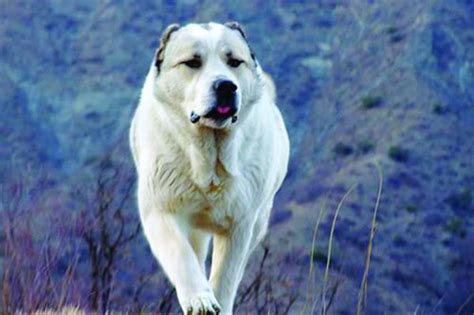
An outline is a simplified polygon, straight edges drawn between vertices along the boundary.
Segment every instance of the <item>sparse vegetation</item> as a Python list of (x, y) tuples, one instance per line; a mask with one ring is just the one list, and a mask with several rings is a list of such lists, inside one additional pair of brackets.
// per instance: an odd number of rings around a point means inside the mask
[(370, 109), (378, 107), (382, 105), (383, 101), (382, 97), (378, 96), (371, 95), (367, 95), (361, 98), (361, 107), (364, 109)]
[(391, 43), (396, 43), (402, 41), (404, 38), (403, 34), (397, 33), (390, 36), (390, 39)]
[(409, 152), (407, 149), (403, 148), (400, 146), (392, 146), (389, 148), (388, 155), (392, 160), (393, 160), (397, 162), (407, 162), (409, 158)]
[(140, 226), (138, 222), (131, 223), (131, 217), (125, 213), (126, 204), (132, 194), (133, 182), (133, 176), (124, 172), (120, 166), (113, 163), (110, 157), (105, 156), (98, 165), (96, 182), (85, 200), (93, 200), (94, 207), (87, 207), (81, 212), (78, 230), (82, 239), (86, 245), (90, 263), (90, 286), (89, 290), (90, 302), (90, 309), (104, 314), (109, 308), (117, 262), (124, 253), (127, 248), (139, 234)]
[(400, 29), (397, 27), (392, 25), (392, 26), (387, 27), (386, 31), (385, 32), (389, 35), (390, 41), (391, 43), (395, 43), (400, 42), (404, 37), (402, 33), (401, 35)]
[(312, 260), (320, 263), (325, 264), (328, 258), (325, 252), (321, 251), (315, 250), (314, 254), (312, 256)]
[(390, 35), (395, 34), (398, 30), (398, 28), (397, 27), (392, 25), (392, 26), (387, 27), (386, 32), (386, 33)]
[(447, 222), (445, 227), (446, 231), (447, 231), (453, 235), (462, 237), (463, 239), (466, 235), (466, 232), (464, 228), (463, 220), (461, 218), (457, 217), (453, 217)]
[(353, 153), (353, 148), (349, 145), (342, 143), (338, 143), (334, 146), (333, 151), (336, 155), (345, 157)]
[(447, 107), (441, 104), (441, 103), (437, 103), (433, 105), (433, 113), (437, 115), (443, 115), (447, 113), (448, 111)]
[[(99, 164), (96, 177), (89, 178), (88, 185), (78, 187), (70, 191), (80, 206), (82, 210), (61, 212), (49, 205), (60, 198), (57, 193), (43, 193), (44, 203), (40, 203), (35, 200), (35, 193), (45, 181), (45, 174), (31, 170), (23, 172), (21, 178), (11, 182), (0, 191), (10, 193), (0, 195), (0, 232), (4, 241), (2, 245), (5, 252), (0, 269), (0, 276), (2, 291), (0, 298), (0, 313), (29, 313), (44, 309), (60, 309), (67, 305), (73, 305), (89, 311), (97, 311), (103, 313), (115, 307), (111, 304), (113, 293), (120, 298), (124, 298), (124, 291), (117, 290), (114, 286), (119, 263), (126, 255), (139, 232), (138, 221), (134, 213), (127, 212), (133, 184), (131, 171), (118, 162), (106, 157)], [(140, 291), (136, 297), (132, 291), (125, 294), (131, 299), (138, 298)], [(142, 285), (138, 281), (130, 287), (137, 288)]]
[(357, 145), (358, 150), (363, 154), (366, 154), (373, 151), (374, 150), (376, 146), (375, 142), (369, 139), (367, 139), (359, 142)]
[(393, 244), (397, 247), (402, 247), (407, 245), (407, 242), (405, 238), (401, 235), (396, 235), (393, 239)]
[(260, 246), (262, 250), (260, 260), (247, 285), (243, 284), (239, 289), (234, 309), (234, 313), (251, 314), (249, 313), (266, 314), (272, 313), (279, 314), (290, 314), (293, 306), (299, 295), (299, 286), (291, 282), (290, 275), (284, 272), (279, 266), (270, 264), (275, 260), (271, 259), (273, 253), (268, 243), (265, 242)]
[(453, 210), (458, 211), (462, 211), (467, 212), (471, 206), (472, 200), (472, 194), (470, 189), (466, 187), (459, 192), (455, 192), (449, 195), (447, 199), (446, 200)]
[(409, 213), (414, 213), (418, 212), (418, 207), (416, 205), (412, 204), (408, 204), (405, 208), (405, 210)]

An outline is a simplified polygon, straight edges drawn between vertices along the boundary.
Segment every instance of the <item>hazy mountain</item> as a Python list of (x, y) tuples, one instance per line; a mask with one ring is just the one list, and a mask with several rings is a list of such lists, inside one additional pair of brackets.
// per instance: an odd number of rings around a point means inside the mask
[[(287, 257), (285, 268), (293, 272), (295, 282), (306, 279), (313, 228), (321, 208), (327, 209), (318, 235), (315, 282), (321, 284), (327, 244), (334, 212), (343, 195), (354, 184), (358, 184), (341, 209), (335, 229), (332, 274), (341, 284), (332, 307), (337, 314), (354, 313), (363, 271), (372, 215), (378, 188), (377, 162), (383, 173), (383, 188), (369, 278), (368, 313), (454, 313), (474, 290), (474, 227), (472, 194), (474, 183), (474, 2), (469, 0), (437, 1), (360, 1), (324, 0), (300, 2), (286, 1), (271, 2), (179, 1), (14, 1), (0, 0), (0, 104), (3, 114), (0, 118), (0, 168), (3, 182), (11, 181), (11, 160), (16, 166), (25, 163), (45, 169), (54, 180), (55, 189), (65, 190), (83, 172), (94, 173), (89, 162), (117, 147), (130, 167), (132, 162), (128, 156), (126, 131), (161, 31), (172, 22), (237, 20), (243, 24), (260, 63), (273, 77), (278, 88), (278, 104), (284, 115), (293, 145), (290, 171), (275, 205), (270, 236), (270, 244), (286, 244), (273, 249), (282, 257)], [(64, 208), (76, 202), (72, 197), (66, 197), (58, 204)], [(148, 256), (138, 263), (144, 267), (152, 264)], [(472, 300), (462, 311), (473, 312), (474, 305)]]

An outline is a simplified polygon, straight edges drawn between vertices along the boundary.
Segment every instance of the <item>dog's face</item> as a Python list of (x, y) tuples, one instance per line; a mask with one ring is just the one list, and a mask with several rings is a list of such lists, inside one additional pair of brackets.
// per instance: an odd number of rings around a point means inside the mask
[(251, 106), (261, 96), (261, 71), (248, 45), (243, 32), (239, 25), (235, 23), (225, 25), (213, 23), (207, 24), (189, 24), (183, 27), (173, 25), (167, 28), (161, 40), (161, 45), (155, 58), (155, 65), (157, 69), (156, 86), (156, 96), (186, 117), (191, 124), (203, 125), (213, 128), (226, 128), (232, 125), (240, 117), (244, 118)]

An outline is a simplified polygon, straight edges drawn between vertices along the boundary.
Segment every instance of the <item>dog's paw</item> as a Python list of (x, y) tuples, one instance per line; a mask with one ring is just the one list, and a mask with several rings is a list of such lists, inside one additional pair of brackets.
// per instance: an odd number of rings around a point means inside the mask
[(216, 299), (212, 293), (200, 293), (202, 294), (197, 294), (191, 297), (184, 302), (182, 306), (183, 310), (186, 315), (218, 315), (221, 309)]

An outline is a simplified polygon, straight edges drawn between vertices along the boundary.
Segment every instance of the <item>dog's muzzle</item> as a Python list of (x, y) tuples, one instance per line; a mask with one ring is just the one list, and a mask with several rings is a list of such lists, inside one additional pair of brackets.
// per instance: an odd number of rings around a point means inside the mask
[[(232, 81), (224, 79), (218, 79), (213, 83), (212, 88), (214, 92), (215, 96), (215, 101), (213, 105), (208, 112), (203, 115), (204, 118), (209, 118), (221, 122), (231, 117), (234, 124), (237, 120), (237, 86)], [(190, 115), (190, 122), (194, 124), (200, 120), (201, 116), (197, 114), (193, 111)]]

